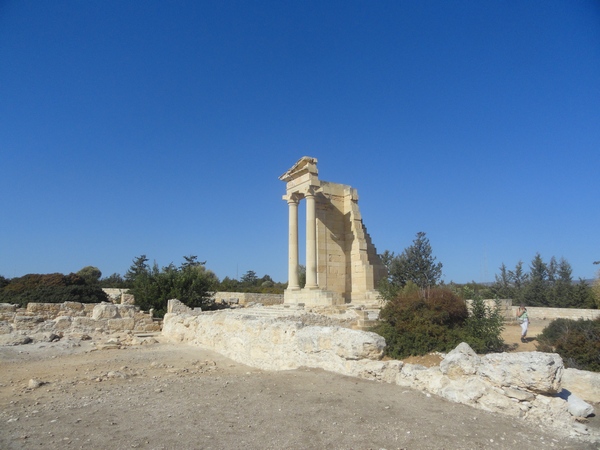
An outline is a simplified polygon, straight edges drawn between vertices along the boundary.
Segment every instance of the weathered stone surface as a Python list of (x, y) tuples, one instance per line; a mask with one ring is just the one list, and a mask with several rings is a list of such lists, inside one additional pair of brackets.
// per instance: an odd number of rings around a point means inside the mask
[(552, 397), (543, 395), (539, 395), (531, 402), (531, 406), (526, 415), (527, 418), (544, 423), (551, 426), (563, 428), (573, 425), (573, 418), (568, 411), (568, 406), (566, 401), (558, 397)]
[(91, 318), (95, 320), (120, 318), (119, 312), (119, 308), (115, 305), (106, 303), (102, 303), (100, 304), (96, 304), (93, 309)]
[(472, 375), (476, 373), (481, 361), (480, 357), (474, 352), (468, 344), (463, 342), (445, 356), (440, 365), (441, 372), (451, 378), (454, 378), (466, 375)]
[(74, 317), (72, 320), (72, 332), (93, 332), (97, 328), (101, 326), (101, 322), (88, 317)]
[(443, 388), (437, 392), (437, 394), (451, 401), (466, 404), (473, 404), (479, 400), (484, 394), (490, 390), (490, 385), (484, 382), (481, 378), (474, 376), (468, 376), (463, 379), (448, 379), (448, 383)]
[(519, 389), (509, 388), (511, 387), (502, 388), (505, 396), (521, 401), (530, 401), (535, 399), (535, 395), (530, 392)]
[(61, 308), (61, 304), (57, 303), (28, 303), (26, 309), (28, 314), (37, 315), (54, 315), (54, 316), (58, 314)]
[(0, 303), (0, 313), (16, 312), (17, 309), (17, 305), (6, 303)]
[(579, 370), (577, 369), (568, 368), (564, 370), (561, 386), (566, 389), (575, 394), (582, 399), (588, 402), (596, 403), (600, 403), (600, 373)]
[(125, 318), (115, 319), (108, 319), (108, 329), (111, 331), (122, 331), (133, 330), (135, 326), (135, 320), (129, 316)]
[(487, 355), (481, 358), (481, 363), (478, 368), (477, 374), (486, 378), (493, 384), (500, 387), (511, 386), (541, 393), (551, 394), (559, 391), (564, 368), (561, 357), (557, 354), (534, 352), (524, 352), (520, 353), (499, 353)]
[(591, 416), (594, 412), (594, 407), (580, 398), (576, 395), (567, 390), (563, 389), (559, 394), (559, 398), (560, 397), (567, 400), (568, 408), (569, 413), (574, 416), (584, 418)]
[(0, 321), (0, 334), (8, 334), (12, 332), (14, 330), (8, 321)]
[(84, 311), (84, 304), (79, 302), (64, 302), (63, 304), (62, 302), (62, 306), (60, 309), (64, 310), (69, 311), (72, 313), (75, 312)]
[(36, 379), (30, 379), (28, 383), (28, 388), (31, 389), (36, 389), (43, 385), (45, 383), (41, 381)]
[(61, 331), (63, 331), (71, 328), (72, 324), (72, 317), (70, 316), (60, 316), (55, 319), (54, 320), (54, 329)]
[(11, 334), (0, 335), (0, 345), (24, 345), (33, 342), (30, 336), (20, 334), (10, 333)]
[(346, 363), (346, 372), (348, 375), (370, 380), (382, 381), (388, 383), (394, 383), (404, 364), (402, 361), (391, 360), (389, 361), (350, 361)]
[(257, 317), (249, 317), (224, 311), (196, 316), (169, 314), (165, 315), (162, 334), (172, 340), (182, 342), (187, 341), (219, 352), (239, 362), (268, 370), (287, 370), (304, 366), (346, 373), (346, 362), (367, 358), (377, 359), (382, 356), (385, 342), (382, 337), (373, 333), (334, 327), (303, 326), (300, 322), (286, 321)]
[(129, 305), (119, 304), (121, 305), (116, 305), (118, 313), (118, 316), (122, 318), (134, 318), (139, 309), (133, 305)]

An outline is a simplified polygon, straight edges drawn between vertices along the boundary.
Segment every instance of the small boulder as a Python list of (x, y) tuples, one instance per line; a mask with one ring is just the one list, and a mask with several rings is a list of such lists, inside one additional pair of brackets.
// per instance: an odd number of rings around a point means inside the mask
[(486, 378), (494, 385), (500, 387), (514, 387), (544, 394), (554, 394), (559, 391), (564, 367), (562, 359), (558, 354), (537, 352), (522, 352), (518, 353), (498, 353), (485, 355), (481, 359), (481, 363), (477, 370), (477, 374)]
[(34, 379), (30, 379), (28, 383), (28, 388), (31, 389), (36, 389), (45, 384), (43, 381), (38, 380)]
[(472, 375), (476, 373), (478, 367), (481, 362), (481, 358), (476, 354), (468, 344), (463, 342), (445, 356), (440, 365), (440, 369), (442, 373), (450, 378), (455, 378), (466, 375)]

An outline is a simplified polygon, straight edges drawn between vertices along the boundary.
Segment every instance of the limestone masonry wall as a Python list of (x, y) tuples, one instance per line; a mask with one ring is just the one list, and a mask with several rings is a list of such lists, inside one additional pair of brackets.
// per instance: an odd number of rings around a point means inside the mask
[(167, 313), (164, 318), (162, 335), (170, 341), (195, 345), (218, 352), (238, 362), (265, 370), (286, 370), (304, 367), (318, 368), (345, 375), (386, 382), (417, 389), (481, 409), (540, 422), (571, 434), (589, 434), (587, 427), (574, 419), (593, 415), (594, 408), (584, 401), (589, 386), (596, 386), (600, 377), (592, 375), (593, 380), (583, 380), (576, 372), (570, 372), (569, 390), (563, 390), (561, 383), (565, 371), (561, 357), (556, 354), (533, 352), (504, 353), (478, 356), (465, 342), (446, 355), (439, 367), (428, 368), (395, 360), (381, 361), (385, 345), (384, 339), (377, 334), (338, 327), (313, 326), (302, 323), (299, 317), (265, 317), (245, 315), (243, 309), (200, 313), (196, 315)]
[(283, 304), (285, 295), (281, 294), (246, 293), (236, 292), (216, 292), (213, 297), (217, 303), (225, 303), (246, 305), (252, 302), (256, 303), (260, 303), (266, 306), (271, 305)]
[[(560, 308), (534, 307), (527, 307), (529, 317), (533, 320), (552, 320), (560, 318), (579, 320), (577, 319), (586, 319), (593, 320), (600, 317), (600, 310), (588, 309)], [(511, 317), (516, 317), (518, 306), (511, 306)]]
[(160, 331), (160, 323), (155, 322), (150, 314), (140, 311), (139, 307), (131, 305), (116, 305), (111, 303), (87, 304), (76, 302), (66, 302), (62, 303), (29, 303), (26, 308), (17, 308), (17, 305), (5, 304), (0, 304), (0, 335), (16, 334), (29, 336), (42, 333), (80, 333), (129, 331), (138, 332), (153, 332)]
[[(528, 307), (527, 308), (529, 316), (531, 320), (552, 320), (560, 318), (577, 320), (580, 319), (586, 319), (593, 320), (600, 317), (600, 310), (596, 309), (586, 309), (543, 307)], [(500, 299), (500, 308), (505, 318), (509, 320), (516, 320), (516, 314), (518, 309), (518, 305), (514, 306), (512, 299)], [(495, 307), (495, 299), (487, 299), (483, 301), (489, 307)], [(466, 300), (468, 308), (473, 300)]]

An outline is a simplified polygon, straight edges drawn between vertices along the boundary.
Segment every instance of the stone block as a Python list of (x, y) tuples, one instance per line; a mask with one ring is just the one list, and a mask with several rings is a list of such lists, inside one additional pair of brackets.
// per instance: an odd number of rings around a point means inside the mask
[(8, 334), (12, 332), (14, 330), (13, 329), (10, 323), (6, 321), (0, 321), (0, 334)]
[(68, 329), (71, 327), (72, 323), (72, 317), (70, 316), (60, 316), (55, 319), (54, 320), (54, 326), (55, 330), (59, 331), (63, 331)]
[(108, 319), (108, 329), (111, 331), (127, 331), (135, 329), (135, 322), (133, 318), (128, 317), (126, 318), (112, 319)]
[(72, 320), (72, 332), (82, 332), (86, 333), (93, 332), (96, 328), (103, 327), (105, 321), (99, 321), (92, 318), (86, 317), (74, 317)]
[(129, 305), (119, 304), (121, 305), (117, 305), (118, 315), (118, 316), (123, 318), (127, 317), (131, 318), (135, 317), (136, 313), (140, 309), (133, 305)]
[(559, 391), (564, 368), (562, 359), (558, 354), (537, 352), (522, 352), (520, 353), (502, 353), (490, 354), (483, 356), (477, 370), (477, 374), (486, 378), (494, 385), (500, 387), (516, 387), (539, 393), (552, 394)]
[(564, 370), (561, 387), (568, 390), (582, 399), (588, 402), (596, 403), (600, 403), (600, 373), (568, 368)]
[(466, 375), (472, 375), (476, 373), (478, 367), (481, 362), (481, 358), (474, 352), (468, 344), (463, 342), (445, 356), (440, 365), (441, 372), (451, 378), (455, 378)]
[(117, 305), (106, 303), (102, 303), (100, 304), (96, 304), (93, 309), (92, 315), (92, 319), (96, 320), (107, 319), (114, 319), (120, 317), (119, 313), (119, 309)]
[(0, 303), (0, 314), (5, 313), (13, 313), (17, 311), (17, 305), (6, 303)]

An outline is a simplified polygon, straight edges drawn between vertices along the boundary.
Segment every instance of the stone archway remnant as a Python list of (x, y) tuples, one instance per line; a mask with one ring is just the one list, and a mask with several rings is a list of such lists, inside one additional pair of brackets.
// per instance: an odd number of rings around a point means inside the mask
[[(347, 185), (328, 182), (318, 179), (317, 158), (304, 156), (278, 179), (286, 182), (286, 193), (282, 198), (288, 203), (288, 286), (284, 295), (284, 303), (312, 305), (374, 304), (378, 303), (379, 295), (375, 288), (381, 278), (387, 276), (386, 268), (382, 263), (364, 225), (359, 211), (357, 190)], [(302, 199), (306, 200), (306, 285), (300, 289), (298, 273), (299, 266), (298, 235), (298, 207)]]

